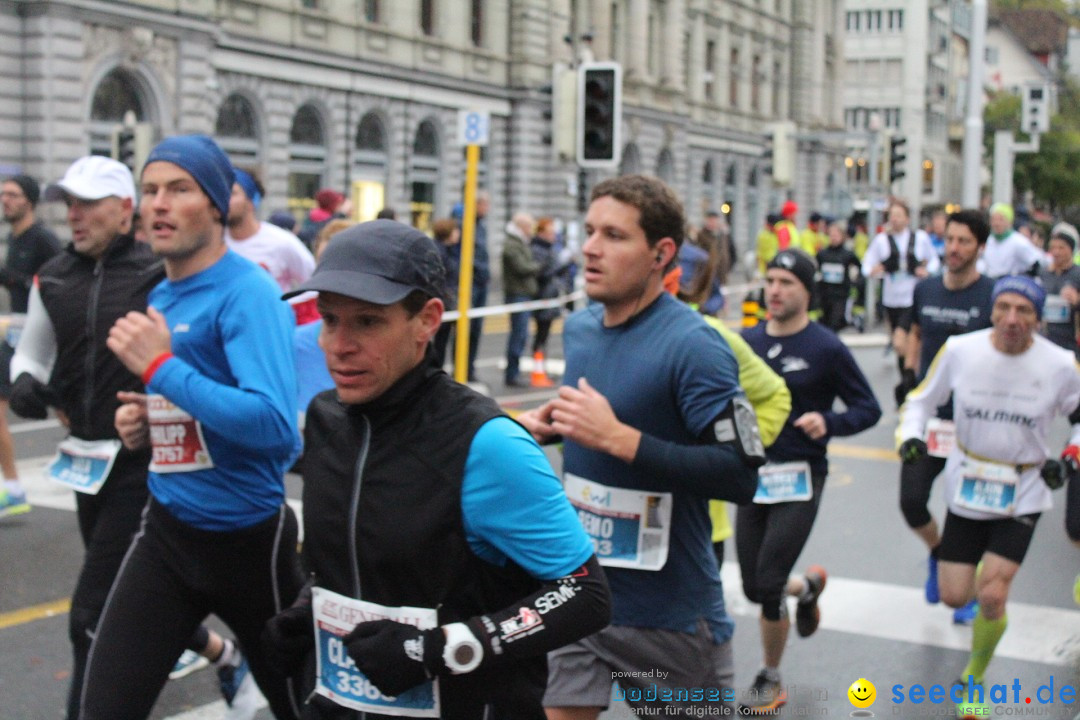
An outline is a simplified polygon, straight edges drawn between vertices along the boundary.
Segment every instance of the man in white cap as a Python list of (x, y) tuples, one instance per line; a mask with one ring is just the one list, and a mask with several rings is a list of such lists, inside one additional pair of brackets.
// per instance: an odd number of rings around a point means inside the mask
[(145, 244), (135, 242), (132, 235), (135, 189), (130, 169), (113, 159), (90, 155), (74, 162), (60, 181), (46, 188), (45, 200), (64, 200), (73, 243), (40, 267), (29, 297), (27, 323), (11, 363), (12, 409), (23, 417), (43, 419), (51, 405), (70, 431), (49, 471), (53, 479), (74, 489), (79, 527), (86, 553), (72, 596), (69, 626), (74, 658), (68, 702), (68, 720), (76, 719), (86, 660), (101, 611), (147, 500), (146, 480), (149, 451), (122, 449), (113, 421), (119, 391), (142, 391), (142, 383), (104, 346), (111, 324), (131, 310), (144, 309), (148, 291), (164, 277), (162, 265)]

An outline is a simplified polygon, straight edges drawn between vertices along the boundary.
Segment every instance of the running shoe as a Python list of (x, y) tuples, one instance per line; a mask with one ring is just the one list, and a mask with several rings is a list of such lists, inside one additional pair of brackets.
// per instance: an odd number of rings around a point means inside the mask
[(186, 649), (177, 660), (168, 677), (172, 680), (177, 680), (195, 672), (207, 666), (209, 663), (208, 659), (190, 649)]
[(940, 602), (940, 596), (938, 580), (938, 559), (934, 554), (930, 554), (927, 561), (928, 569), (928, 574), (925, 586), (925, 598), (928, 604), (936, 604)]
[[(969, 701), (974, 699), (985, 700), (985, 695), (981, 696), (976, 690), (973, 697), (969, 697), (968, 688), (967, 677), (959, 678), (953, 684), (962, 686), (960, 691), (961, 702), (957, 703), (955, 707), (957, 718), (972, 717), (989, 717), (992, 711), (990, 705), (983, 703)], [(975, 679), (975, 685), (982, 685), (982, 679)]]
[(959, 625), (971, 625), (973, 622), (978, 612), (978, 605), (977, 601), (973, 599), (963, 607), (955, 609), (953, 613), (953, 623)]
[(746, 715), (771, 714), (786, 703), (787, 697), (786, 691), (780, 682), (780, 676), (776, 673), (771, 673), (766, 669), (762, 669), (757, 675), (753, 684), (746, 694), (746, 698), (739, 706), (739, 714)]
[(265, 707), (266, 702), (255, 682), (246, 659), (237, 648), (238, 664), (227, 663), (217, 669), (221, 692), (228, 708), (224, 716), (225, 720), (252, 720), (260, 708)]
[(27, 500), (24, 492), (17, 492), (5, 489), (0, 489), (0, 519), (25, 514), (31, 511), (31, 507)]
[(796, 611), (796, 628), (800, 637), (809, 637), (817, 630), (820, 620), (820, 609), (818, 605), (818, 600), (825, 587), (827, 579), (827, 574), (824, 568), (819, 565), (813, 565), (806, 571), (805, 578), (809, 586), (809, 592), (798, 600)]

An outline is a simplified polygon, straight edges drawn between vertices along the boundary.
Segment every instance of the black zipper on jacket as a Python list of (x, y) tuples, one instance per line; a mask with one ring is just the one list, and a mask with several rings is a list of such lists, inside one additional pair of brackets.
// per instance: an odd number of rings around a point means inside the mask
[(87, 313), (87, 328), (88, 344), (85, 365), (85, 386), (83, 398), (83, 407), (85, 427), (91, 427), (91, 415), (93, 407), (95, 387), (96, 353), (96, 323), (100, 293), (104, 277), (104, 255), (95, 262)]
[(361, 586), (357, 542), (358, 510), (360, 495), (363, 479), (364, 468), (369, 450), (371, 434), (371, 428), (370, 423), (366, 415), (360, 415), (363, 422), (359, 454), (356, 462), (349, 520), (349, 553), (353, 575), (353, 597), (361, 600)]

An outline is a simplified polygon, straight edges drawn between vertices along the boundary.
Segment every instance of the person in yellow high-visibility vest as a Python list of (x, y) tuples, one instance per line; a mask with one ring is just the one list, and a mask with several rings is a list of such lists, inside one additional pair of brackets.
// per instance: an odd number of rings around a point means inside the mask
[[(791, 409), (791, 395), (782, 377), (772, 370), (764, 360), (755, 353), (741, 336), (715, 317), (704, 316), (705, 321), (716, 330), (731, 348), (738, 366), (739, 382), (757, 415), (760, 438), (767, 449), (776, 439), (785, 424)], [(724, 543), (733, 533), (726, 502), (711, 500), (709, 507), (713, 526), (712, 541), (719, 568), (723, 563)]]
[(779, 252), (777, 234), (774, 226), (783, 218), (777, 214), (768, 214), (763, 227), (757, 236), (757, 266), (759, 275), (764, 275), (766, 264)]

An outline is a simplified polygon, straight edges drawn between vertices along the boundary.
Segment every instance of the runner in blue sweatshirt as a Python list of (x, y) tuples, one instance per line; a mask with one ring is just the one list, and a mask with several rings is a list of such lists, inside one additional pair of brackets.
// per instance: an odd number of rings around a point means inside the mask
[(154, 252), (164, 258), (167, 278), (150, 293), (147, 314), (132, 312), (113, 325), (107, 344), (127, 368), (142, 378), (150, 395), (121, 393), (116, 425), (127, 447), (153, 446), (148, 485), (152, 497), (107, 601), (89, 657), (82, 701), (82, 720), (121, 720), (147, 717), (175, 659), (206, 615), (216, 613), (233, 631), (277, 719), (299, 717), (287, 682), (266, 659), (260, 638), (265, 621), (292, 602), (303, 582), (296, 550), (297, 520), (284, 501), (283, 474), (299, 450), (291, 310), (278, 299), (278, 289), (262, 269), (228, 251), (222, 235), (234, 176), (230, 162), (217, 145), (206, 136), (182, 136), (165, 139), (150, 154), (141, 176), (141, 211)]

